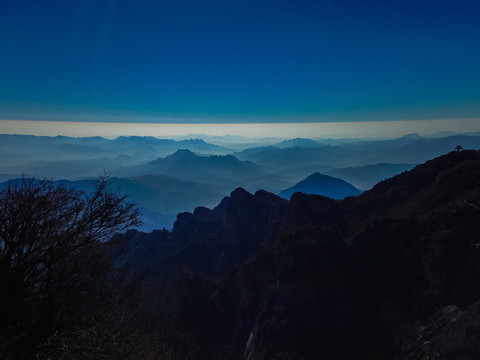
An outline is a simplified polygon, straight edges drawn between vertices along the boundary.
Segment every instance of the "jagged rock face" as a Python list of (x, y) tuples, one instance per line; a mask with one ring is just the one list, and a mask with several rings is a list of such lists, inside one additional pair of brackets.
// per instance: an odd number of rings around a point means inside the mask
[(172, 233), (156, 231), (148, 235), (133, 230), (124, 235), (127, 239), (127, 243), (132, 250), (129, 255), (131, 261), (138, 264), (138, 258), (149, 257), (148, 263), (154, 261), (160, 266), (182, 264), (195, 271), (199, 271), (216, 278), (224, 276), (234, 266), (242, 264), (253, 251), (259, 248), (266, 238), (275, 237), (288, 205), (288, 201), (284, 200), (273, 194), (264, 191), (260, 191), (253, 195), (240, 188), (232, 192), (230, 197), (224, 198), (220, 204), (212, 210), (202, 207), (196, 208), (193, 213), (179, 213)]
[(455, 306), (448, 306), (439, 310), (427, 323), (418, 325), (413, 334), (414, 336), (406, 351), (406, 360), (475, 359), (480, 358), (480, 302), (477, 302), (462, 310)]
[[(270, 359), (477, 359), (479, 354), (480, 248), (480, 153), (472, 150), (447, 154), (381, 183), (360, 196), (339, 201), (319, 196), (295, 194), (289, 202), (266, 192), (249, 193), (238, 188), (215, 209), (197, 208), (193, 214), (179, 214), (173, 233), (157, 235), (158, 270), (168, 285), (160, 291), (176, 314), (189, 323), (189, 331), (196, 333), (203, 350), (190, 357), (196, 359), (213, 358), (212, 346), (227, 359), (265, 360)], [(183, 310), (183, 292), (186, 299), (194, 299), (197, 291), (199, 297), (194, 316)], [(181, 276), (171, 271), (173, 264), (182, 264)], [(184, 287), (174, 285), (182, 282), (190, 285)], [(192, 280), (202, 284), (195, 287)]]
[(328, 226), (319, 226), (287, 236), (281, 240), (281, 248), (274, 258), (276, 279), (263, 288), (267, 290), (263, 295), (262, 307), (254, 324), (246, 346), (245, 359), (315, 359), (321, 354), (324, 358), (347, 359), (355, 358), (360, 359), (365, 358), (372, 353), (364, 350), (372, 348), (371, 339), (367, 335), (377, 334), (376, 338), (385, 341), (380, 331), (383, 327), (381, 321), (369, 310), (364, 298), (360, 295), (355, 282), (351, 252), (335, 230)]
[(239, 265), (244, 262), (250, 253), (259, 248), (265, 238), (275, 236), (279, 224), (283, 218), (288, 202), (272, 194), (261, 192), (253, 195), (240, 188), (232, 192), (230, 197), (224, 199), (219, 206), (212, 210), (204, 208), (197, 208), (193, 214), (184, 213), (179, 215), (170, 239), (172, 243), (176, 244), (171, 256), (171, 261), (185, 264), (194, 270), (198, 270), (210, 275), (223, 276), (235, 265)]

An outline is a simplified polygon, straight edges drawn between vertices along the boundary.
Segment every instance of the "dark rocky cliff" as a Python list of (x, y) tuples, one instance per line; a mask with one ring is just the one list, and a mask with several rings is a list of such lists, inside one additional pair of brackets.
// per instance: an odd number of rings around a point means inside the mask
[[(339, 201), (320, 196), (296, 194), (288, 201), (262, 191), (252, 195), (239, 188), (214, 209), (198, 208), (192, 213), (179, 214), (173, 231), (147, 234), (132, 232), (125, 234), (131, 249), (121, 260), (136, 269), (147, 269), (143, 282), (144, 288), (155, 289), (154, 313), (162, 327), (172, 329), (169, 343), (179, 351), (180, 346), (192, 359), (419, 359), (479, 359), (480, 353), (480, 152), (461, 151), (447, 154), (385, 181), (360, 196)], [(180, 345), (180, 334), (189, 334), (188, 340)]]

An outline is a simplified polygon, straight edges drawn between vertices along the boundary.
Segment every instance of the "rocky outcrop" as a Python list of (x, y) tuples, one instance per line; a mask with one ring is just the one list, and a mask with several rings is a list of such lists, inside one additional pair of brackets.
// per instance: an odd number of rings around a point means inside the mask
[(476, 359), (480, 357), (480, 303), (476, 302), (463, 310), (453, 305), (447, 306), (439, 310), (428, 322), (419, 324), (416, 328), (414, 333), (415, 337), (407, 346), (405, 359), (410, 360), (426, 360), (455, 359)]

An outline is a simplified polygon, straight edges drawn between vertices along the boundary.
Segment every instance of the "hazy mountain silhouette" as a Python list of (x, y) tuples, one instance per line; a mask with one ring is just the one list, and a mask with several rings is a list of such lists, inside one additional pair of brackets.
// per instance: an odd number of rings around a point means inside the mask
[(456, 145), (461, 144), (466, 149), (476, 149), (480, 147), (480, 136), (460, 135), (441, 138), (425, 138), (416, 134), (389, 140), (360, 140), (348, 142), (343, 142), (338, 145), (322, 145), (320, 142), (318, 147), (297, 147), (281, 149), (275, 146), (251, 148), (235, 154), (240, 160), (252, 161), (259, 165), (270, 166), (278, 168), (287, 168), (293, 164), (315, 164), (320, 166), (345, 167), (360, 166), (379, 163), (419, 163), (451, 151)]
[(159, 158), (144, 165), (139, 166), (135, 168), (135, 173), (140, 174), (164, 174), (173, 176), (178, 178), (201, 182), (216, 183), (222, 190), (226, 192), (233, 187), (241, 186), (252, 189), (257, 189), (270, 182), (274, 183), (285, 184), (281, 179), (277, 179), (270, 175), (262, 171), (252, 162), (242, 161), (231, 155), (222, 155), (200, 156), (188, 150), (183, 149), (163, 158)]
[(315, 147), (306, 147), (280, 148), (272, 146), (247, 149), (234, 155), (244, 161), (251, 161), (257, 164), (268, 167), (277, 168), (291, 167), (293, 165), (301, 165), (305, 164), (314, 165), (330, 165), (335, 164), (340, 165), (349, 157), (348, 149), (339, 146), (322, 145)]
[(413, 164), (399, 164), (379, 163), (377, 164), (373, 164), (355, 167), (337, 168), (326, 170), (326, 174), (343, 179), (360, 189), (369, 189), (380, 181), (398, 174), (404, 171), (412, 169), (415, 165)]
[[(23, 135), (0, 135), (0, 141), (3, 145), (0, 149), (0, 155), (3, 159), (2, 166), (15, 166), (23, 172), (32, 172), (29, 168), (39, 161), (53, 162), (66, 161), (91, 160), (101, 158), (114, 158), (125, 155), (130, 157), (138, 164), (155, 159), (161, 156), (165, 156), (179, 149), (188, 149), (207, 154), (223, 154), (229, 151), (224, 147), (207, 143), (200, 139), (193, 139), (177, 141), (152, 137), (140, 137), (136, 136), (120, 137), (112, 140), (99, 137), (84, 137), (76, 138), (61, 136), (52, 137)], [(50, 176), (56, 177), (55, 173)]]
[(353, 196), (358, 195), (362, 192), (344, 180), (330, 176), (321, 174), (317, 172), (309, 176), (305, 179), (299, 182), (293, 186), (280, 192), (279, 191), (279, 196), (289, 200), (293, 193), (300, 192), (307, 194), (315, 194), (329, 197), (335, 199), (342, 199), (348, 196)]
[(71, 160), (40, 160), (1, 167), (2, 171), (8, 172), (13, 174), (17, 177), (23, 174), (31, 176), (50, 178), (57, 178), (74, 179), (103, 176), (106, 173), (120, 173), (132, 166), (138, 160), (126, 155), (121, 155), (111, 158), (107, 157), (103, 158), (96, 158)]
[[(42, 177), (75, 179), (98, 176), (106, 172), (118, 177), (130, 177), (142, 175), (165, 175), (192, 181), (218, 184), (224, 194), (240, 185), (250, 191), (261, 189), (277, 192), (303, 179), (313, 173), (319, 172), (344, 179), (359, 188), (368, 188), (375, 183), (404, 170), (400, 165), (378, 165), (383, 163), (410, 164), (419, 163), (448, 151), (460, 144), (466, 149), (480, 147), (480, 137), (475, 135), (458, 135), (439, 138), (424, 138), (416, 134), (390, 140), (323, 140), (295, 139), (279, 142), (274, 146), (250, 148), (227, 157), (228, 147), (210, 144), (200, 139), (190, 139), (177, 141), (150, 137), (120, 137), (112, 140), (99, 137), (75, 138), (62, 136), (52, 137), (13, 135), (0, 135), (2, 163), (0, 167), (0, 173), (18, 177), (24, 174)], [(180, 149), (190, 150), (196, 157), (180, 159), (181, 155), (169, 157)], [(264, 139), (265, 143), (275, 143), (276, 139)]]
[(153, 137), (122, 136), (112, 140), (113, 146), (125, 153), (138, 152), (139, 154), (143, 154), (147, 153), (152, 155), (161, 156), (165, 156), (179, 149), (186, 149), (205, 154), (224, 154), (229, 150), (222, 146), (210, 144), (201, 139), (189, 139), (176, 141), (169, 139), (161, 139)]
[(296, 138), (292, 139), (288, 139), (273, 145), (276, 147), (281, 148), (291, 148), (298, 147), (307, 148), (316, 147), (320, 146), (319, 142), (316, 141), (311, 139), (299, 138)]

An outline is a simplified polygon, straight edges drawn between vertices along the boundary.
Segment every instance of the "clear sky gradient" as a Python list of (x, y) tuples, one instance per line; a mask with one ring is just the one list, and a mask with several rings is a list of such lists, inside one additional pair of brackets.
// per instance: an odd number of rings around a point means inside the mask
[(369, 0), (262, 1), (258, 0), (160, 0), (156, 1), (98, 0), (63, 0), (25, 1), (2, 1), (0, 8), (0, 119), (133, 122), (294, 122), (391, 120), (461, 118), (480, 118), (480, 0), (403, 0), (399, 1)]

